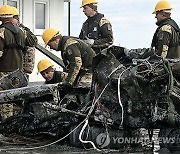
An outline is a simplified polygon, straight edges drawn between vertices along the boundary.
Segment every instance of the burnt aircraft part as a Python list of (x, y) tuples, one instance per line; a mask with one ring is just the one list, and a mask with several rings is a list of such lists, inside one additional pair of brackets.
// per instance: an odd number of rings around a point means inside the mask
[[(140, 137), (136, 130), (130, 130), (118, 129), (110, 128), (112, 129), (107, 129), (102, 125), (99, 124), (95, 125), (91, 125), (91, 124), (87, 126), (82, 134), (81, 139), (85, 141), (89, 141), (93, 142), (98, 149), (114, 149), (123, 150), (125, 151), (129, 149), (125, 149), (129, 146), (136, 148), (139, 146), (141, 146), (141, 151), (142, 149), (141, 143), (135, 143), (139, 141), (140, 141)], [(86, 144), (82, 143), (79, 139), (79, 136), (82, 129), (82, 124), (81, 126), (77, 128), (77, 126), (75, 125), (71, 127), (70, 130), (71, 131), (75, 129), (76, 130), (72, 132), (69, 137), (69, 142), (70, 146), (72, 146), (82, 148), (92, 148), (92, 146), (90, 143)]]
[(107, 49), (107, 52), (111, 52), (116, 58), (119, 62), (125, 66), (127, 66), (132, 63), (132, 62), (129, 56), (128, 58), (126, 54), (125, 55), (125, 50), (127, 50), (123, 47), (117, 46), (111, 46), (111, 47)]
[(178, 151), (180, 147), (180, 129), (178, 128), (165, 128), (161, 129), (159, 133), (159, 137), (161, 140), (160, 144), (159, 142), (161, 148), (166, 148), (170, 150), (171, 152), (176, 151)]
[[(107, 84), (110, 77), (115, 74), (114, 71), (116, 71), (116, 74), (121, 73), (122, 70), (123, 72), (123, 67), (119, 61), (117, 60), (115, 56), (108, 51), (107, 52), (106, 54), (100, 54), (95, 57), (93, 61), (93, 82), (94, 80), (99, 83), (97, 84), (103, 85)], [(120, 68), (121, 70), (121, 71), (119, 70)]]
[[(171, 60), (165, 61), (153, 54), (153, 50), (147, 53), (149, 50), (142, 49), (132, 50), (127, 53), (124, 48), (112, 46), (96, 56), (93, 62), (93, 80), (90, 92), (88, 88), (80, 88), (64, 87), (60, 84), (43, 85), (5, 90), (0, 92), (1, 104), (8, 102), (16, 103), (22, 100), (25, 110), (19, 115), (11, 117), (2, 123), (2, 132), (6, 135), (16, 133), (22, 135), (34, 137), (37, 135), (50, 136), (57, 138), (61, 137), (68, 133), (78, 125), (86, 118), (89, 118), (89, 131), (84, 131), (85, 135), (83, 139), (91, 139), (99, 148), (112, 147), (116, 147), (116, 145), (106, 144), (109, 142), (97, 142), (95, 140), (100, 133), (100, 139), (104, 139), (102, 133), (108, 132), (110, 137), (123, 134), (123, 137), (133, 137), (132, 131), (137, 131), (137, 137), (141, 137), (138, 133), (139, 128), (151, 129), (156, 128), (160, 128), (161, 135), (165, 127), (173, 129), (172, 133), (168, 133), (160, 136), (171, 136), (178, 139), (180, 120), (179, 91), (180, 87), (179, 80), (180, 74), (178, 68), (180, 64), (178, 60)], [(74, 146), (78, 146), (83, 147), (78, 139), (82, 126), (72, 133), (70, 137), (70, 143)], [(175, 149), (179, 149), (179, 143), (177, 143)], [(173, 147), (173, 144), (168, 144), (167, 147)], [(90, 134), (89, 138), (85, 138)]]
[[(109, 113), (111, 118), (113, 122), (113, 126), (117, 127), (119, 126), (122, 119), (121, 115), (122, 113), (122, 109), (120, 106), (118, 98), (118, 89), (117, 81), (120, 76), (121, 79), (121, 84), (122, 84), (120, 89), (121, 93), (121, 101), (124, 107), (124, 119), (131, 118), (126, 115), (129, 114), (125, 111), (130, 108), (128, 105), (128, 103), (131, 98), (132, 104), (131, 102), (131, 110), (133, 109), (132, 113), (128, 113), (130, 114), (134, 113), (135, 109), (134, 111), (135, 106), (138, 110), (139, 108), (139, 103), (136, 102), (143, 99), (139, 98), (139, 94), (141, 91), (135, 77), (134, 77), (133, 73), (128, 70), (126, 72), (126, 69), (117, 59), (110, 51), (111, 47), (106, 54), (106, 55), (102, 54), (95, 57), (94, 62), (95, 68), (92, 70), (94, 70), (93, 75), (93, 82), (98, 85), (96, 89), (95, 86), (93, 90), (95, 95), (99, 96), (103, 88), (109, 83), (109, 84), (99, 100), (100, 104), (99, 102), (101, 108), (98, 110), (102, 110), (103, 114), (104, 110)], [(146, 126), (147, 122), (143, 123), (142, 122), (144, 119), (144, 113), (140, 112), (136, 112), (137, 114), (137, 120), (133, 119), (134, 120), (127, 120), (129, 123), (128, 127), (129, 126), (137, 128), (137, 127)], [(138, 117), (142, 117), (141, 120), (138, 120)], [(130, 122), (135, 121), (135, 124)], [(97, 112), (95, 110), (95, 117)], [(122, 76), (119, 75), (122, 74)], [(136, 104), (133, 103), (135, 102)], [(125, 122), (124, 125), (126, 124)]]
[(73, 116), (69, 115), (67, 117), (67, 113), (63, 113), (59, 112), (61, 113), (56, 113), (49, 116), (41, 119), (36, 119), (38, 118), (31, 114), (25, 114), (11, 117), (1, 124), (4, 126), (1, 128), (1, 132), (5, 135), (8, 136), (12, 134), (16, 134), (24, 136), (28, 136), (35, 137), (42, 136), (47, 137), (49, 136), (54, 137), (63, 136), (65, 132), (68, 133), (67, 130), (73, 123)]
[[(87, 126), (82, 135), (82, 139), (84, 140), (93, 142), (97, 148), (103, 149), (104, 148), (113, 148), (115, 147), (110, 146), (110, 141), (112, 145), (112, 137), (110, 140), (109, 135), (109, 134), (106, 130), (102, 125), (96, 126)], [(79, 139), (79, 135), (82, 129), (82, 126), (76, 128), (77, 126), (75, 125), (70, 128), (70, 132), (71, 131), (75, 129), (76, 130), (72, 132), (69, 137), (70, 145), (71, 146), (82, 148), (92, 148), (92, 145), (90, 144), (83, 144)], [(121, 134), (120, 133), (116, 133), (116, 135), (118, 138), (117, 134)], [(123, 133), (122, 131), (120, 132)], [(113, 135), (112, 133), (112, 135), (111, 138)], [(118, 135), (121, 136), (123, 135)]]
[(5, 77), (0, 78), (0, 89), (6, 90), (9, 89), (24, 87), (28, 85), (28, 81), (26, 76), (25, 75), (21, 70), (17, 70), (13, 72), (8, 74), (9, 75), (3, 76)]
[(63, 60), (58, 57), (49, 51), (45, 48), (38, 44), (35, 46), (36, 48), (37, 49), (45, 55), (49, 57), (51, 59), (58, 64), (63, 68), (65, 68), (63, 61)]
[[(121, 48), (115, 47), (117, 53), (113, 51), (114, 49), (114, 47), (110, 47), (105, 53), (96, 56), (94, 60), (94, 64), (93, 81), (97, 88), (94, 88), (94, 95), (98, 96), (107, 83), (108, 85), (106, 89), (100, 99), (102, 106), (105, 106), (112, 111), (112, 108), (107, 107), (107, 104), (116, 104), (116, 108), (118, 104), (117, 94), (118, 94), (117, 88), (118, 78), (120, 78), (121, 103), (123, 104), (124, 108), (124, 114), (126, 121), (124, 121), (124, 126), (129, 127), (137, 128), (144, 127), (159, 127), (157, 123), (161, 121), (162, 122), (170, 125), (174, 118), (177, 128), (179, 125), (179, 115), (174, 113), (172, 114), (169, 108), (173, 99), (179, 100), (178, 90), (178, 86), (175, 87), (170, 91), (171, 99), (168, 95), (169, 85), (170, 87), (169, 79), (170, 77), (176, 79), (179, 75), (178, 70), (179, 60), (168, 60), (172, 68), (173, 76), (170, 76), (169, 71), (167, 71), (168, 64), (155, 55), (152, 49), (133, 50), (128, 53), (129, 55), (128, 59), (132, 60), (128, 65), (126, 60), (125, 65), (124, 64), (120, 57), (119, 57), (117, 62), (117, 57), (121, 55), (124, 56)], [(158, 109), (158, 112), (162, 112), (164, 114), (158, 113), (158, 114), (154, 111)], [(174, 103), (177, 111), (179, 106)], [(116, 58), (111, 54), (114, 52), (116, 54)], [(147, 59), (137, 59), (142, 57)], [(132, 62), (136, 59), (136, 63)], [(148, 51), (151, 53), (144, 53)], [(111, 96), (110, 100), (108, 96)], [(154, 114), (157, 116), (152, 116)]]
[[(57, 138), (58, 137), (62, 137), (68, 133), (67, 130), (69, 130), (70, 126), (75, 124), (82, 120), (86, 115), (78, 112), (81, 108), (87, 93), (87, 89), (81, 88), (74, 88), (67, 89), (69, 88), (62, 87), (58, 84), (49, 84), (47, 85), (41, 85), (37, 86), (27, 87), (17, 89), (16, 88), (17, 92), (14, 91), (10, 96), (8, 91), (3, 91), (3, 96), (8, 94), (9, 100), (3, 99), (4, 102), (11, 100), (15, 103), (22, 100), (24, 104), (24, 112), (16, 116), (12, 116), (2, 123), (2, 128), (1, 132), (7, 136), (15, 133), (19, 135), (35, 137), (40, 136), (48, 137), (49, 136)], [(16, 97), (17, 94), (20, 97)], [(55, 98), (58, 96), (60, 98)], [(59, 95), (56, 93), (60, 93)], [(14, 102), (13, 100), (14, 97)]]
[[(93, 78), (92, 93), (94, 93), (94, 97), (97, 99), (100, 95), (104, 87), (107, 85), (107, 87), (104, 91), (99, 100), (98, 105), (99, 110), (103, 111), (102, 112), (101, 116), (103, 116), (103, 113), (106, 112), (111, 116), (106, 119), (112, 119), (112, 123), (117, 127), (122, 119), (120, 118), (119, 120), (119, 118), (121, 114), (121, 108), (119, 104), (118, 103), (117, 84), (112, 82), (111, 81), (110, 79), (114, 77), (115, 78), (117, 79), (119, 74), (125, 69), (111, 52), (107, 51), (107, 53), (100, 54), (95, 57), (93, 63), (94, 64), (93, 71)], [(95, 111), (95, 116), (97, 117), (99, 117)], [(128, 98), (124, 97), (123, 99), (125, 100)], [(106, 84), (111, 83), (108, 85)]]
[[(50, 84), (48, 85), (38, 85), (29, 87), (25, 87), (19, 88), (8, 90), (0, 91), (0, 95), (1, 101), (0, 103), (2, 104), (6, 102), (12, 102), (19, 101), (28, 100), (40, 97), (42, 97), (42, 99), (44, 95), (49, 95), (47, 94), (53, 95), (53, 93), (57, 90), (58, 86), (58, 84)], [(47, 99), (47, 98), (43, 98), (45, 99)]]

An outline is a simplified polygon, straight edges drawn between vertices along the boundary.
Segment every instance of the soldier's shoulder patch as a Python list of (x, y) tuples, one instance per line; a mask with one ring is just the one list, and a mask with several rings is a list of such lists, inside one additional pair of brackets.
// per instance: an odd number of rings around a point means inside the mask
[(68, 38), (70, 39), (66, 39), (68, 40), (66, 41), (64, 46), (64, 50), (66, 50), (67, 47), (73, 44), (75, 44), (79, 42), (72, 38)]
[(0, 37), (4, 39), (4, 34), (5, 28), (0, 28)]
[(73, 50), (69, 49), (66, 51), (68, 55), (72, 55), (72, 51)]
[(165, 31), (169, 33), (172, 33), (172, 27), (169, 25), (165, 25), (160, 28), (162, 29), (160, 30)]
[(104, 17), (100, 20), (99, 25), (100, 27), (104, 25), (105, 24), (110, 23), (108, 19)]
[(2, 57), (3, 53), (3, 51), (0, 51), (0, 57)]

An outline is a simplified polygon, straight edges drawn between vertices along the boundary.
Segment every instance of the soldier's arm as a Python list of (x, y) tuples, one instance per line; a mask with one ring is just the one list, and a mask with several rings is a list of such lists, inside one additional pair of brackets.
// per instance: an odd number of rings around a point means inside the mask
[(158, 40), (156, 41), (158, 41), (157, 45), (158, 43), (157, 51), (162, 58), (166, 58), (168, 52), (170, 41), (172, 37), (172, 30), (170, 25), (164, 25), (159, 31), (158, 36)]
[(69, 65), (69, 69), (68, 74), (65, 80), (65, 82), (66, 82), (72, 85), (74, 82), (77, 76), (82, 65), (82, 61), (80, 51), (77, 46), (77, 44), (73, 44), (71, 45), (66, 48), (66, 53), (64, 54), (66, 54), (68, 59), (70, 63)]
[(3, 50), (4, 46), (2, 37), (0, 37), (0, 57), (4, 56), (3, 55)]
[(112, 26), (110, 22), (105, 18), (103, 17), (100, 22), (99, 25), (100, 26), (100, 30), (101, 38), (98, 39), (94, 41), (93, 47), (108, 47), (108, 46), (113, 44), (113, 37)]
[(21, 30), (22, 28), (25, 34), (26, 40), (26, 45), (25, 43), (26, 46), (35, 47), (38, 41), (37, 37), (32, 33), (30, 29), (21, 24), (20, 23)]
[(37, 38), (31, 31), (27, 31), (27, 44), (25, 45), (32, 47), (36, 46), (37, 42), (38, 42)]
[(61, 76), (60, 77), (62, 81), (63, 82), (64, 82), (68, 75), (69, 74), (65, 72), (61, 72)]

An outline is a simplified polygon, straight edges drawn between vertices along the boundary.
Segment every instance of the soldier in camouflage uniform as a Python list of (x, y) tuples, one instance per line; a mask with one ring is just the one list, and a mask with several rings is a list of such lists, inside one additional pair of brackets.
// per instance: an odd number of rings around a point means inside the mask
[(94, 55), (95, 57), (95, 52), (85, 43), (81, 40), (77, 38), (66, 36), (62, 36), (59, 32), (58, 30), (51, 28), (47, 28), (43, 33), (42, 37), (46, 45), (49, 45), (51, 49), (53, 49), (57, 51), (61, 51), (61, 55), (66, 68), (64, 71), (68, 73), (68, 74), (63, 84), (78, 87), (85, 86), (90, 86), (92, 79), (92, 62)]
[[(36, 37), (32, 36), (29, 32), (21, 30), (19, 27), (13, 24), (13, 11), (11, 7), (12, 6), (4, 5), (0, 8), (0, 21), (2, 21), (2, 23), (0, 26), (0, 73), (0, 77), (2, 77), (18, 69), (21, 70), (23, 69), (23, 53), (25, 46), (25, 44), (29, 46), (35, 46), (37, 42), (37, 41)], [(13, 115), (13, 104), (7, 103), (9, 104), (4, 104), (0, 105), (0, 113), (2, 120), (4, 120), (9, 117)]]
[(90, 44), (92, 48), (96, 53), (96, 54), (100, 52), (101, 50), (106, 48), (113, 44), (113, 35), (112, 28), (111, 24), (107, 18), (105, 18), (103, 14), (97, 12), (97, 0), (82, 0), (82, 5), (84, 14), (86, 15), (88, 19), (84, 22), (80, 33), (79, 38), (85, 40), (86, 43)]
[[(27, 75), (28, 77), (30, 73), (31, 74), (34, 68), (35, 58), (35, 47), (26, 46), (26, 51), (24, 51), (23, 62), (23, 71), (28, 74)], [(22, 23), (20, 23), (19, 17), (20, 15), (18, 9), (14, 7), (12, 7), (13, 11), (13, 22), (14, 24), (19, 26), (19, 27), (25, 31), (27, 31), (33, 35), (29, 28), (25, 27)]]
[(156, 53), (163, 58), (180, 58), (180, 30), (176, 22), (170, 17), (171, 15), (171, 11), (172, 7), (170, 3), (169, 2), (165, 0), (162, 0), (158, 2), (153, 13), (154, 14), (156, 14), (155, 18), (157, 18), (156, 26), (157, 24), (158, 26), (158, 27), (154, 35), (151, 46), (156, 48), (155, 49)]
[(67, 73), (65, 72), (60, 71), (56, 71), (54, 67), (53, 69), (53, 65), (49, 60), (45, 59), (43, 59), (39, 61), (37, 66), (38, 70), (46, 81), (45, 80), (45, 84), (50, 84), (59, 83), (65, 81), (66, 76), (67, 78)]

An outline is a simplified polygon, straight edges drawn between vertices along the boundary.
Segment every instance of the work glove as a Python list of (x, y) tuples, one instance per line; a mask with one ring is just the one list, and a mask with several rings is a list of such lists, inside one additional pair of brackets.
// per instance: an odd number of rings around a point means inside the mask
[(69, 82), (65, 81), (64, 82), (60, 82), (59, 85), (60, 88), (72, 88), (72, 86)]
[(129, 49), (125, 47), (124, 48), (124, 53), (128, 58), (130, 50), (131, 49)]
[(86, 37), (87, 40), (85, 40), (83, 41), (91, 46), (94, 44), (94, 39), (90, 39)]

